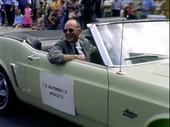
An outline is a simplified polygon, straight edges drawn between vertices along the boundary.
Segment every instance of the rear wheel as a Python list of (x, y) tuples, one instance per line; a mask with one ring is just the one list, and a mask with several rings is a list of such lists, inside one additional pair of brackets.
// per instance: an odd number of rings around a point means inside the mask
[(0, 70), (0, 113), (4, 113), (9, 111), (12, 107), (12, 105), (16, 100), (16, 96), (13, 89), (12, 90), (12, 86), (7, 76), (4, 72)]

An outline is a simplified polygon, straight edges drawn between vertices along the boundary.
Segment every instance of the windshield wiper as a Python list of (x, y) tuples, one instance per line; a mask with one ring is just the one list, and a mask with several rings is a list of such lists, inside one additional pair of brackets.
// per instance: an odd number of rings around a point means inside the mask
[(124, 61), (129, 60), (141, 58), (152, 57), (157, 57), (159, 59), (169, 59), (169, 56), (168, 55), (154, 54), (144, 54), (140, 55), (134, 56), (127, 58), (123, 59), (126, 60)]

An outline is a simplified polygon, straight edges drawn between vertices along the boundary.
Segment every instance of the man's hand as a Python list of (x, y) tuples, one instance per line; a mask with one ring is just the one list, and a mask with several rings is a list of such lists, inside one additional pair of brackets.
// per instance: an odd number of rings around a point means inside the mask
[(70, 60), (76, 59), (84, 61), (89, 61), (86, 59), (88, 58), (83, 56), (77, 55), (64, 55), (63, 62), (72, 61)]
[(76, 55), (76, 59), (84, 61), (87, 61), (87, 57), (82, 56), (78, 55)]

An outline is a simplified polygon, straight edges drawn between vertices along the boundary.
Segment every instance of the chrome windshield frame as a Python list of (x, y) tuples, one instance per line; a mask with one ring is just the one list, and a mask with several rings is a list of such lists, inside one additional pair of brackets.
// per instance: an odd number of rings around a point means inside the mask
[(89, 26), (89, 30), (90, 29), (95, 41), (97, 46), (102, 58), (105, 65), (108, 66), (112, 66), (113, 65), (109, 55), (103, 41), (98, 30), (97, 29), (96, 25), (94, 24), (93, 24)]

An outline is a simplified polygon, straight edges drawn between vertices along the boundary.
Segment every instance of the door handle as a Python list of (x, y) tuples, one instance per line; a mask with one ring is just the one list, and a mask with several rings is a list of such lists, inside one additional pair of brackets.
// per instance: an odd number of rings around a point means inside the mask
[(39, 57), (37, 57), (32, 55), (27, 57), (29, 58), (27, 59), (32, 60), (39, 60)]

